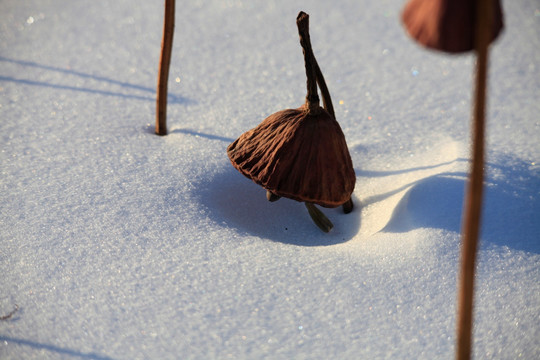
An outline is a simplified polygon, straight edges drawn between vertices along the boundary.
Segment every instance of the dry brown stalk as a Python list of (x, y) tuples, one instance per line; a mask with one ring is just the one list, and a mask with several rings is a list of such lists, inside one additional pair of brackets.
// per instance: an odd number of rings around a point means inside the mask
[(165, 9), (163, 33), (158, 79), (156, 109), (156, 120), (155, 133), (159, 135), (166, 135), (167, 133), (166, 119), (167, 113), (167, 95), (169, 71), (175, 23), (175, 0), (165, 0)]
[(467, 360), (471, 358), (472, 350), (472, 335), (475, 269), (478, 240), (480, 228), (484, 174), (484, 161), (485, 117), (487, 78), (488, 48), (490, 41), (490, 33), (492, 18), (492, 2), (488, 0), (477, 0), (476, 23), (476, 50), (477, 54), (475, 100), (473, 114), (473, 150), (472, 163), (466, 198), (464, 219), (462, 231), (461, 268), (458, 301), (457, 346), (456, 356), (457, 360)]

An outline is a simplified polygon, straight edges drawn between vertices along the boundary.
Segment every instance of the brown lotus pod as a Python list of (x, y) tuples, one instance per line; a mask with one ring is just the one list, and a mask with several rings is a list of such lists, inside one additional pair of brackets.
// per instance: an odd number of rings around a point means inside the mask
[(309, 34), (309, 16), (301, 11), (296, 19), (304, 55), (307, 79), (307, 94), (305, 104), (298, 108), (279, 111), (269, 116), (256, 127), (243, 134), (226, 149), (233, 166), (246, 176), (266, 189), (268, 200), (273, 201), (285, 197), (306, 203), (311, 217), (322, 230), (327, 232), (334, 226), (314, 204), (330, 208), (344, 205), (344, 211), (349, 213), (352, 209), (351, 195), (354, 189), (356, 177), (344, 135), (333, 114), (320, 106), (317, 90), (317, 80), (323, 89), (324, 103), (334, 113), (324, 79), (312, 52)]
[[(402, 21), (410, 36), (426, 47), (451, 53), (466, 52), (475, 49), (475, 40), (477, 1), (469, 0), (410, 0), (406, 5), (402, 13)], [(495, 40), (503, 28), (503, 18), (500, 0), (490, 0), (492, 4), (492, 16), (490, 42)]]

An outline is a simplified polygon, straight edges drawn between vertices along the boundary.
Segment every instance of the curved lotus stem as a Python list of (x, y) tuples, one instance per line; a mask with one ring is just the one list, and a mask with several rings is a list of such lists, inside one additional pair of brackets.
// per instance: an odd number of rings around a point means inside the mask
[(159, 135), (166, 135), (167, 133), (166, 121), (167, 107), (167, 90), (169, 73), (170, 61), (171, 57), (173, 40), (175, 21), (175, 0), (165, 0), (165, 9), (163, 35), (159, 68), (158, 83), (156, 106), (156, 123), (155, 132)]
[(301, 11), (297, 17), (297, 24), (300, 40), (304, 55), (307, 83), (307, 90), (306, 101), (308, 109), (310, 113), (319, 111), (319, 98), (317, 88), (317, 79), (316, 72), (317, 64), (312, 49), (309, 33), (309, 15)]
[(309, 214), (316, 225), (323, 231), (327, 233), (333, 228), (333, 224), (315, 205), (311, 203), (305, 202), (304, 204), (308, 210)]
[(471, 358), (472, 345), (473, 303), (475, 266), (480, 226), (484, 174), (483, 172), (484, 160), (485, 104), (487, 77), (488, 48), (490, 40), (490, 32), (492, 19), (492, 4), (490, 0), (477, 0), (476, 44), (477, 62), (473, 133), (473, 154), (471, 170), (467, 193), (462, 235), (461, 268), (458, 303), (457, 347), (456, 358), (460, 360), (467, 360)]
[(321, 91), (323, 102), (323, 106), (326, 111), (335, 118), (335, 114), (330, 94), (323, 75), (317, 62), (315, 58), (313, 58), (315, 64), (315, 68), (317, 83)]

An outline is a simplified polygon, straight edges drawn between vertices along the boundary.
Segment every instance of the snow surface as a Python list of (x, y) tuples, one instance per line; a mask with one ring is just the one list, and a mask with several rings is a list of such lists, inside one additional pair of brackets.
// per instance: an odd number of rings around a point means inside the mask
[[(163, 17), (163, 1), (4, 0), (0, 2), (0, 316), (20, 307), (11, 318), (0, 322), (0, 359), (262, 359), (451, 359), (454, 355), (457, 270), (459, 259), (459, 229), (469, 147), (473, 55), (448, 56), (423, 49), (408, 38), (398, 20), (405, 0), (344, 0), (335, 5), (328, 1), (193, 1), (177, 3), (176, 26), (169, 88), (168, 137), (154, 136), (155, 91)], [(540, 8), (537, 0), (503, 1), (506, 29), (492, 49), (490, 60), (487, 185), (477, 283), (473, 355), (478, 359), (540, 359), (540, 142)], [(230, 142), (275, 111), (302, 105), (305, 94), (305, 72), (294, 18), (301, 9), (310, 13), (312, 46), (332, 92), (337, 117), (346, 135), (357, 175), (354, 213), (345, 216), (339, 209), (323, 209), (336, 226), (328, 235), (315, 228), (302, 204), (285, 199), (269, 204), (263, 190), (232, 168), (224, 151)]]

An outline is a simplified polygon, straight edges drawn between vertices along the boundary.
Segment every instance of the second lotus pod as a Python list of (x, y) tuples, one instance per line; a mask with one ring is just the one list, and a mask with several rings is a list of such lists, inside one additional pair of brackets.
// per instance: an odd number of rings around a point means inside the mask
[[(328, 219), (315, 205), (332, 208), (342, 205), (345, 213), (352, 211), (351, 195), (354, 189), (356, 177), (344, 135), (334, 116), (331, 100), (322, 75), (312, 51), (309, 34), (309, 16), (301, 11), (297, 18), (297, 23), (301, 45), (303, 49), (307, 80), (307, 91), (306, 102), (300, 108), (283, 110), (269, 116), (259, 125), (243, 134), (226, 149), (233, 166), (243, 174), (267, 190), (267, 199), (273, 201), (285, 197), (305, 203), (310, 215), (319, 228), (326, 232), (330, 231), (333, 225)], [(317, 82), (321, 88), (325, 108), (320, 107), (317, 87)]]

